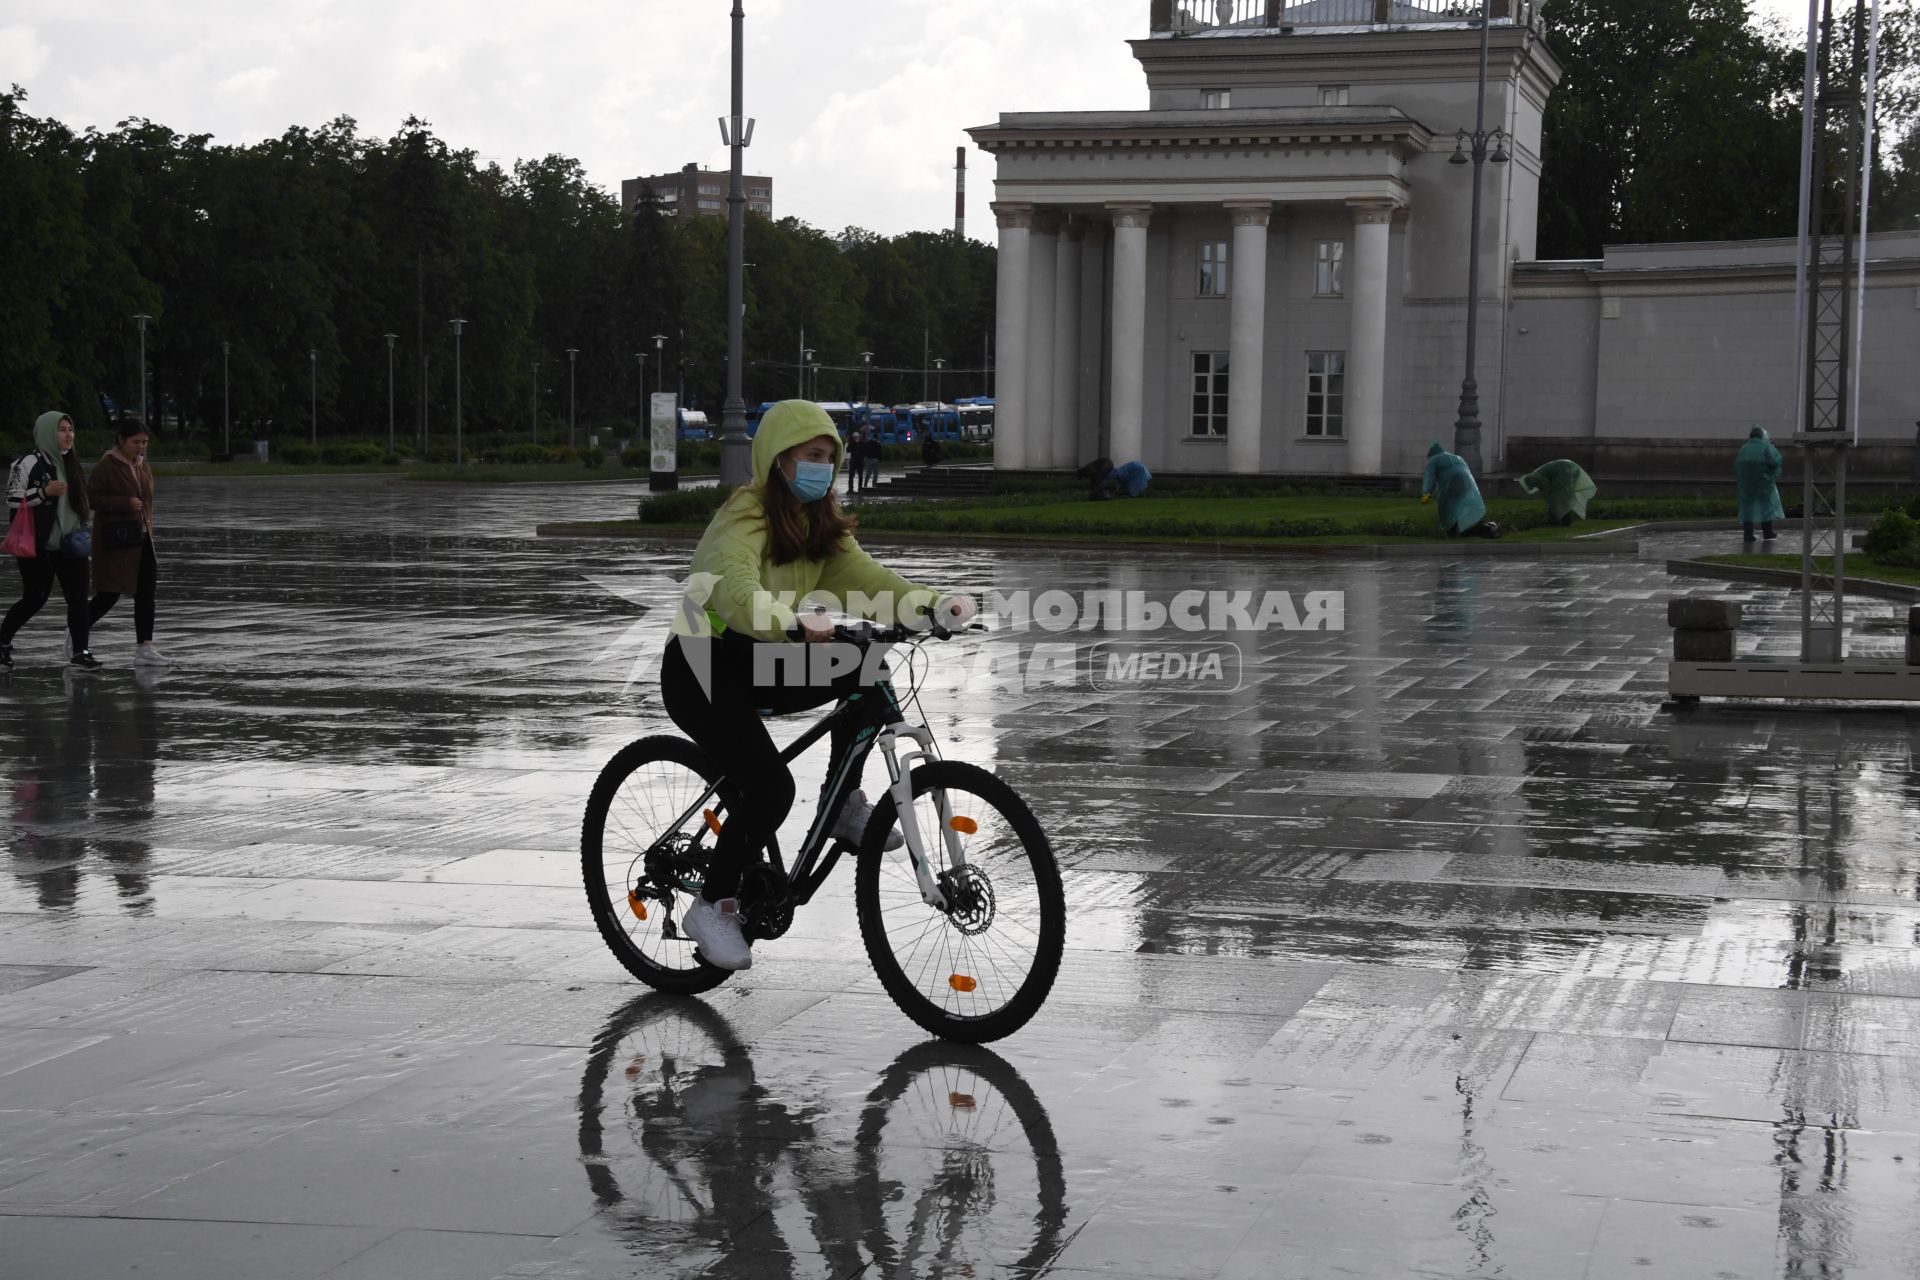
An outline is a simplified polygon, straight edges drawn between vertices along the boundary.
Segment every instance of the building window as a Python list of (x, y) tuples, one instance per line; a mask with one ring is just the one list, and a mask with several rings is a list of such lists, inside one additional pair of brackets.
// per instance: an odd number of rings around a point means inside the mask
[(1229, 382), (1229, 356), (1223, 352), (1195, 352), (1192, 357), (1192, 409), (1191, 436), (1217, 439), (1227, 434)]
[(1344, 352), (1308, 352), (1306, 433), (1308, 437), (1341, 438), (1344, 433)]
[(1228, 242), (1202, 242), (1199, 247), (1198, 297), (1225, 297), (1228, 292)]
[(1319, 241), (1316, 246), (1314, 294), (1321, 297), (1340, 297), (1344, 295), (1343, 281), (1344, 241)]
[(1224, 109), (1229, 109), (1231, 105), (1231, 91), (1227, 89), (1211, 89), (1202, 91), (1202, 107), (1207, 110)]
[(1319, 105), (1326, 107), (1344, 107), (1350, 105), (1350, 93), (1349, 86), (1343, 85), (1329, 85), (1319, 87)]
[(716, 200), (703, 199), (698, 201), (698, 207), (703, 210), (714, 211), (718, 211), (724, 208), (723, 202)]

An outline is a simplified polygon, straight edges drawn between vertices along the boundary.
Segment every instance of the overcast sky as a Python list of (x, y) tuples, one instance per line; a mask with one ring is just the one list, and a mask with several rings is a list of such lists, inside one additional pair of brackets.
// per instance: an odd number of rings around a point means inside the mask
[[(0, 8), (0, 83), (21, 83), (30, 93), (29, 111), (82, 128), (142, 115), (176, 130), (239, 144), (350, 114), (366, 134), (390, 137), (410, 112), (431, 121), (441, 138), (502, 164), (556, 152), (579, 158), (595, 181), (617, 193), (619, 180), (696, 163), (722, 169), (729, 163), (715, 119), (728, 109), (729, 0), (580, 0), (542, 5), (497, 0), (310, 0), (302, 16), (252, 0), (7, 0)], [(1150, 0), (746, 0), (747, 113), (759, 119), (747, 171), (773, 175), (775, 210), (833, 232), (854, 224), (885, 234), (951, 226), (954, 154), (968, 126), (992, 122), (1002, 111), (1144, 108), (1144, 83), (1125, 41), (1146, 34)], [(969, 148), (968, 233), (991, 240), (991, 158)], [(1805, 16), (1805, 0), (1756, 0), (1756, 10)]]

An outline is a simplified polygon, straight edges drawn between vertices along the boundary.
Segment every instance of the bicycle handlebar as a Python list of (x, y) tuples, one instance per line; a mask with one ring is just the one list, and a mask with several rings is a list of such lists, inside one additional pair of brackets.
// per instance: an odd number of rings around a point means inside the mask
[[(923, 629), (897, 624), (882, 627), (864, 620), (851, 624), (835, 624), (831, 637), (833, 641), (863, 645), (904, 643), (924, 637), (945, 640), (953, 639), (958, 633), (930, 615), (926, 615), (927, 627)], [(798, 622), (786, 630), (787, 637), (794, 641), (804, 641), (806, 637)], [(970, 622), (959, 631), (986, 631), (984, 624)]]

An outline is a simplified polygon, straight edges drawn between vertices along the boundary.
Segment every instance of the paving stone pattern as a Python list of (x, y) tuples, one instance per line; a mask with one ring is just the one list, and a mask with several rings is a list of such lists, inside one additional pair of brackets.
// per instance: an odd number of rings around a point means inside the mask
[[(1019, 1276), (1210, 1277), (1870, 1277), (1915, 1275), (1920, 1159), (1918, 716), (1897, 708), (1661, 706), (1673, 594), (1740, 599), (1747, 651), (1790, 653), (1798, 612), (1784, 593), (1667, 579), (1665, 558), (1737, 543), (1710, 533), (1648, 541), (1639, 560), (1537, 563), (1326, 562), (1125, 551), (904, 546), (887, 552), (910, 575), (974, 589), (1344, 591), (1345, 630), (1174, 637), (1237, 644), (1246, 664), (1238, 689), (1037, 687), (955, 645), (934, 652), (923, 704), (953, 753), (1002, 772), (1041, 814), (1067, 871), (1071, 948), (1051, 1002), (1031, 1026), (988, 1052), (926, 1042), (883, 996), (860, 950), (844, 876), (742, 975), (700, 1001), (649, 996), (603, 953), (578, 889), (578, 818), (596, 770), (625, 740), (667, 728), (652, 679), (685, 545), (534, 540), (535, 522), (625, 514), (636, 487), (484, 487), (266, 480), (162, 483), (160, 639), (176, 666), (135, 673), (125, 605), (98, 630), (99, 676), (63, 675), (52, 611), (26, 629), (0, 693), (8, 828), (0, 868), (0, 1268), (10, 1279)], [(1905, 615), (1862, 601), (1860, 646), (1897, 646)], [(810, 820), (816, 756), (788, 832)]]

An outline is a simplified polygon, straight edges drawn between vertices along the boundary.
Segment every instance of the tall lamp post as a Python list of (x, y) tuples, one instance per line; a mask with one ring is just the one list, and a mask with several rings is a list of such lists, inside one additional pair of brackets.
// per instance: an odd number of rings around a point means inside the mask
[(747, 484), (752, 477), (743, 392), (744, 242), (746, 203), (743, 187), (743, 150), (750, 145), (754, 122), (744, 116), (743, 64), (744, 14), (741, 0), (734, 0), (731, 11), (731, 112), (722, 122), (723, 139), (731, 150), (729, 192), (728, 321), (727, 388), (722, 417), (720, 483), (724, 488)]
[(568, 445), (571, 449), (576, 446), (575, 375), (578, 348), (567, 348), (569, 360), (569, 432)]
[(230, 429), (230, 341), (221, 342), (223, 354), (223, 452), (231, 454)]
[(946, 362), (945, 358), (935, 358), (933, 362), (935, 367), (934, 400), (937, 404), (942, 401), (941, 378)]
[(1484, 127), (1490, 38), (1490, 2), (1482, 0), (1480, 53), (1475, 130), (1458, 130), (1455, 151), (1449, 162), (1454, 165), (1473, 164), (1468, 280), (1465, 366), (1455, 430), (1455, 451), (1477, 477), (1482, 472), (1480, 415), (1476, 373), (1476, 355), (1483, 167), (1486, 163), (1505, 164), (1510, 159), (1504, 148), (1505, 134), (1499, 127), (1489, 131)]
[(388, 333), (384, 335), (387, 347), (389, 371), (389, 454), (393, 453), (396, 447), (395, 426), (394, 353), (398, 334)]
[(463, 319), (456, 318), (449, 322), (453, 333), (456, 357), (455, 390), (456, 460), (456, 466), (464, 466), (463, 443), (462, 387), (462, 368), (461, 339), (464, 326), (467, 322)]
[(310, 348), (310, 389), (311, 441), (317, 447), (317, 349)]
[(801, 361), (798, 372), (798, 389), (797, 394), (800, 399), (809, 399), (809, 385), (808, 378), (809, 370), (814, 367), (814, 358), (817, 353), (816, 349), (803, 347)]
[(140, 422), (143, 429), (150, 429), (145, 353), (145, 335), (147, 326), (153, 317), (145, 313), (137, 313), (131, 317), (136, 323), (139, 336), (139, 369), (141, 413)]
[[(863, 362), (865, 383), (863, 397), (867, 407), (868, 420), (871, 421), (872, 412), (871, 405), (871, 375), (872, 363), (875, 353), (869, 350), (860, 353)], [(1919, 429), (1920, 424), (1916, 424)]]

